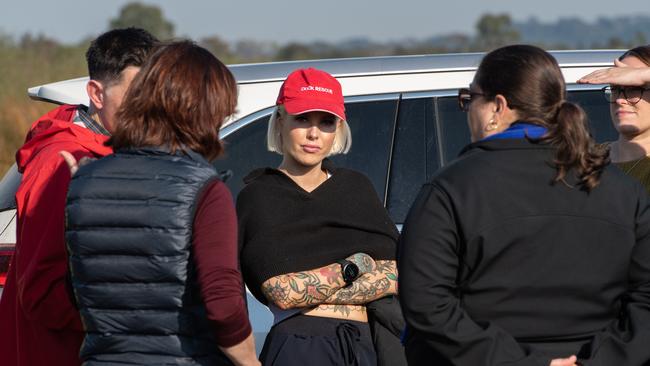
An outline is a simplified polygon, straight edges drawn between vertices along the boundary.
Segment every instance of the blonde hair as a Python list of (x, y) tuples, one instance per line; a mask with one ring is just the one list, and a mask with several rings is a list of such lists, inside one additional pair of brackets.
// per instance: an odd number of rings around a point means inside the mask
[[(285, 114), (287, 113), (282, 105), (278, 105), (273, 111), (268, 125), (267, 136), (267, 147), (268, 151), (275, 152), (283, 156), (281, 132), (279, 124), (277, 121), (281, 114)], [(352, 140), (351, 131), (346, 120), (341, 120), (341, 124), (340, 128), (337, 128), (335, 139), (328, 156), (339, 154), (345, 154), (351, 149)], [(336, 120), (340, 120), (338, 116)]]

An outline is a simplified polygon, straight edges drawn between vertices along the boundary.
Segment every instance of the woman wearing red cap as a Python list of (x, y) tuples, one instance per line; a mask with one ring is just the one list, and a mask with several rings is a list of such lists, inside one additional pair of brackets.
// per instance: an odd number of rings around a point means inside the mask
[(255, 170), (245, 178), (246, 185), (237, 198), (237, 208), (239, 219), (242, 273), (249, 288), (258, 300), (268, 305), (274, 316), (274, 325), (267, 337), (261, 356), (264, 365), (359, 365), (377, 365), (377, 358), (370, 333), (366, 303), (397, 293), (397, 274), (395, 261), (397, 232), (368, 179), (358, 172), (333, 166), (326, 158), (331, 155), (348, 152), (351, 145), (350, 129), (346, 121), (341, 87), (337, 80), (326, 72), (310, 68), (297, 70), (288, 76), (281, 88), (277, 102), (277, 108), (270, 120), (267, 139), (269, 149), (282, 155), (283, 159), (278, 169), (268, 168)]

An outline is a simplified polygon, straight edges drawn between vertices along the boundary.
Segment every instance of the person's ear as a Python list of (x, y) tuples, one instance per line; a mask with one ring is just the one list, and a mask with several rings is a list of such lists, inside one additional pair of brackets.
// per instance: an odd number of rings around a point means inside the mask
[(502, 95), (498, 93), (495, 97), (494, 101), (495, 103), (494, 112), (499, 114), (504, 112), (507, 109), (508, 105), (506, 98)]
[(91, 104), (95, 109), (100, 110), (103, 108), (104, 92), (104, 87), (102, 83), (96, 80), (88, 80), (86, 87), (87, 93)]
[(498, 116), (501, 118), (502, 117), (509, 112), (509, 108), (507, 99), (502, 95), (498, 93), (495, 97), (494, 102), (494, 108), (493, 112)]
[(510, 107), (506, 98), (503, 95), (499, 94), (495, 97), (494, 106), (494, 112), (495, 118), (499, 121), (503, 123), (509, 124), (519, 119), (520, 118), (518, 112)]

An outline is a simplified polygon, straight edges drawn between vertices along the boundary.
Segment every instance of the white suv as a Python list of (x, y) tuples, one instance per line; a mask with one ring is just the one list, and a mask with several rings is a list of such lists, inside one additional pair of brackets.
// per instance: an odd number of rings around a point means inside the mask
[[(430, 179), (435, 172), (455, 157), (463, 146), (470, 142), (465, 113), (459, 110), (456, 97), (457, 89), (469, 85), (483, 54), (447, 54), (438, 55), (361, 58), (237, 65), (229, 66), (239, 85), (238, 113), (222, 128), (222, 136), (226, 141), (226, 156), (213, 164), (229, 178), (226, 182), (235, 197), (243, 186), (242, 178), (254, 168), (279, 165), (280, 156), (266, 151), (265, 137), (269, 118), (280, 86), (285, 77), (296, 68), (314, 67), (330, 72), (341, 82), (346, 100), (346, 113), (353, 137), (352, 149), (348, 154), (334, 157), (335, 164), (361, 171), (369, 177), (394, 222), (400, 226), (422, 183)], [(593, 136), (600, 141), (613, 140), (617, 135), (609, 120), (608, 104), (598, 86), (574, 84), (578, 78), (594, 70), (612, 65), (613, 61), (623, 51), (611, 50), (607, 51), (570, 51), (552, 52), (561, 66), (567, 85), (569, 99), (582, 105), (591, 119)], [(13, 166), (0, 183), (0, 254), (10, 255), (15, 241), (15, 207), (13, 195), (19, 182), (19, 175)], [(87, 77), (29, 88), (30, 98), (57, 103), (87, 104), (88, 100), (84, 90)], [(251, 319), (258, 344), (262, 343), (273, 319), (266, 308), (249, 295), (248, 301)]]

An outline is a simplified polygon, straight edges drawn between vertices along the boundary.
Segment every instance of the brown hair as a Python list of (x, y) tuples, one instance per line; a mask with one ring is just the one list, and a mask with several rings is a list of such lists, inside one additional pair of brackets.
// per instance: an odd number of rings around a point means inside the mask
[(540, 125), (549, 131), (539, 139), (530, 141), (550, 143), (557, 148), (553, 163), (557, 171), (554, 182), (564, 181), (569, 169), (576, 169), (580, 188), (589, 192), (597, 186), (603, 169), (609, 162), (608, 151), (594, 143), (589, 131), (587, 115), (581, 107), (566, 100), (565, 82), (557, 62), (550, 54), (538, 47), (526, 45), (513, 45), (500, 48), (489, 53), (483, 58), (474, 80), (488, 99), (500, 94), (505, 97), (510, 108), (516, 111), (520, 120)]
[(215, 159), (222, 151), (222, 146), (219, 136), (219, 130), (224, 119), (235, 112), (237, 101), (237, 85), (233, 76), (226, 66), (205, 49), (189, 41), (180, 41), (162, 45), (149, 59), (134, 79), (117, 114), (118, 125), (117, 129), (107, 144), (116, 150), (122, 148), (153, 146), (167, 146), (173, 154), (178, 150), (189, 149), (200, 154), (209, 160)]
[(636, 57), (641, 61), (648, 66), (650, 66), (650, 45), (646, 45), (642, 46), (638, 46), (627, 51), (619, 57), (619, 61), (623, 61), (624, 58), (629, 57)]

